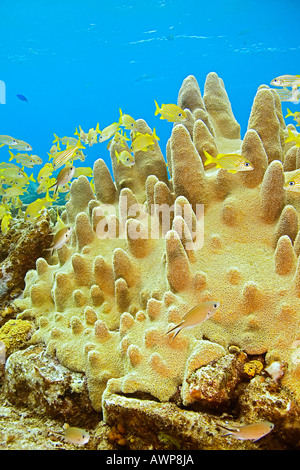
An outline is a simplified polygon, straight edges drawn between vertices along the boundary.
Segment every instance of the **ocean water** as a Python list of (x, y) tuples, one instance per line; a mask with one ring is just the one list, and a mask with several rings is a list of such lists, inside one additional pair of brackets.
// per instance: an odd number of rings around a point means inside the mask
[[(203, 94), (205, 76), (213, 70), (223, 79), (232, 105), (233, 112), (241, 127), (242, 137), (245, 132), (254, 96), (259, 85), (270, 84), (271, 79), (281, 74), (299, 74), (300, 55), (299, 22), (300, 5), (298, 0), (249, 0), (245, 1), (159, 0), (116, 0), (109, 2), (90, 0), (84, 2), (76, 0), (0, 0), (0, 78), (6, 85), (6, 104), (0, 106), (0, 134), (8, 134), (32, 144), (33, 152), (47, 162), (54, 134), (72, 136), (79, 125), (86, 131), (98, 123), (101, 129), (119, 119), (119, 108), (136, 118), (144, 118), (151, 128), (155, 127), (163, 154), (173, 125), (154, 116), (154, 99), (160, 103), (175, 103), (183, 80), (189, 74), (195, 74)], [(83, 165), (91, 167), (95, 159), (103, 158), (111, 169), (106, 142), (86, 148), (87, 158)], [(1, 147), (0, 160), (9, 161), (8, 147)], [(299, 105), (283, 102), (283, 109), (299, 110)], [(26, 95), (28, 102), (20, 101), (16, 94)]]

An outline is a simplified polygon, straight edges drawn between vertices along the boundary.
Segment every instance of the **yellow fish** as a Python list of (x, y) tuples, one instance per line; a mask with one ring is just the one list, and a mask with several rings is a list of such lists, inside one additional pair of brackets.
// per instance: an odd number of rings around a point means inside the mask
[(40, 212), (44, 209), (51, 203), (53, 202), (53, 201), (52, 197), (51, 199), (48, 193), (47, 193), (45, 197), (45, 198), (40, 199), (42, 198), (37, 199), (28, 205), (25, 211), (24, 218), (25, 221), (27, 221), (31, 222), (40, 215)]
[(297, 123), (296, 125), (299, 126), (300, 124), (300, 111), (297, 111), (293, 113), (287, 108), (288, 113), (287, 114), (285, 117), (285, 118), (289, 117), (293, 117), (294, 119)]
[(121, 108), (119, 109), (120, 113), (120, 115), (121, 127), (122, 125), (125, 129), (130, 130), (137, 131), (138, 129), (137, 123), (136, 122), (134, 118), (127, 114), (123, 114)]
[(53, 145), (50, 150), (50, 154), (53, 156), (54, 156), (58, 153), (57, 152), (61, 150), (59, 145), (59, 141), (57, 144), (58, 145)]
[(218, 425), (227, 431), (223, 436), (232, 435), (235, 439), (242, 440), (250, 440), (255, 442), (265, 436), (273, 430), (274, 424), (270, 422), (266, 421), (262, 421), (257, 423), (247, 425), (239, 427), (236, 429), (230, 429), (222, 425)]
[(120, 162), (125, 166), (130, 167), (134, 165), (135, 163), (135, 159), (133, 155), (129, 152), (126, 150), (123, 151), (119, 154), (115, 149), (115, 154), (117, 158), (117, 163), (121, 163)]
[(78, 141), (79, 140), (73, 137), (67, 137), (67, 136), (60, 138), (54, 133), (54, 136), (55, 138), (53, 142), (54, 145), (57, 141), (58, 143), (60, 142), (65, 145), (67, 145), (67, 144), (71, 146), (72, 144), (73, 146), (77, 145)]
[(239, 171), (248, 171), (254, 169), (253, 165), (245, 158), (239, 154), (219, 154), (215, 157), (212, 157), (208, 152), (204, 151), (205, 157), (206, 157), (205, 166), (212, 163), (216, 164), (216, 168), (221, 168), (225, 169), (230, 173), (235, 173)]
[(294, 174), (284, 185), (283, 188), (286, 190), (296, 192), (300, 192), (300, 170)]
[(212, 317), (220, 305), (220, 302), (212, 301), (206, 301), (208, 302), (201, 303), (192, 308), (190, 311), (185, 314), (181, 322), (177, 325), (168, 331), (167, 334), (177, 329), (177, 331), (174, 335), (172, 339), (174, 339), (179, 332), (184, 328), (190, 329), (198, 325)]
[(13, 145), (9, 145), (9, 148), (11, 148), (15, 150), (26, 151), (31, 151), (32, 149), (32, 147), (27, 143), (21, 140), (15, 139), (17, 143), (13, 143)]
[(15, 168), (10, 167), (8, 168), (1, 168), (0, 171), (0, 179), (17, 179), (25, 177), (27, 175), (21, 170), (22, 169), (17, 167)]
[(148, 133), (144, 134), (137, 132), (135, 137), (133, 141), (132, 142), (130, 149), (131, 152), (142, 151), (147, 151), (149, 148), (149, 146), (154, 145), (154, 141), (156, 140), (160, 140), (158, 136), (157, 137), (155, 129), (154, 127), (152, 135)]
[(75, 171), (75, 167), (73, 166), (68, 166), (64, 168), (59, 172), (59, 173), (54, 184), (48, 188), (56, 187), (55, 188), (55, 194), (57, 191), (59, 186), (63, 186), (67, 183), (73, 178)]
[(285, 143), (291, 142), (295, 142), (295, 146), (298, 147), (300, 147), (300, 134), (295, 135), (291, 130), (292, 129), (288, 128), (288, 136), (285, 140)]
[(12, 218), (11, 214), (8, 211), (3, 217), (1, 223), (1, 230), (4, 234), (9, 230), (10, 222)]
[(99, 123), (97, 123), (96, 129), (93, 128), (89, 129), (87, 137), (87, 141), (89, 145), (90, 146), (91, 146), (97, 143), (97, 138), (100, 131), (99, 127)]
[(11, 156), (9, 160), (10, 161), (14, 159), (25, 167), (29, 168), (33, 168), (34, 165), (43, 163), (42, 162), (42, 159), (36, 155), (32, 155), (24, 154), (19, 153), (15, 155), (9, 150), (9, 152)]
[(278, 76), (271, 81), (270, 84), (274, 86), (285, 86), (287, 87), (300, 86), (300, 75), (287, 75)]
[(101, 131), (99, 130), (100, 135), (99, 138), (99, 142), (102, 142), (107, 140), (111, 138), (118, 130), (121, 124), (120, 120), (119, 122), (115, 122), (105, 128)]
[(92, 177), (93, 175), (93, 169), (90, 167), (76, 167), (74, 175), (74, 178), (78, 178), (78, 176), (83, 175), (87, 177)]
[(82, 149), (86, 148), (79, 142), (81, 141), (77, 141), (77, 144), (74, 146), (69, 146), (64, 150), (56, 154), (53, 160), (53, 167), (55, 170), (61, 167), (61, 166), (74, 159), (75, 153), (79, 150), (77, 149)]
[(184, 121), (187, 117), (187, 113), (178, 106), (174, 104), (162, 104), (161, 108), (156, 101), (155, 101), (156, 110), (155, 111), (155, 115), (161, 114), (160, 120), (161, 119), (165, 119), (170, 122), (180, 122)]
[(90, 437), (88, 432), (83, 429), (76, 427), (67, 427), (64, 431), (64, 439), (73, 444), (80, 445), (84, 445), (89, 442)]
[(80, 139), (80, 140), (86, 144), (88, 144), (88, 134), (84, 132), (82, 128), (81, 127), (80, 125), (79, 128), (79, 132), (76, 127), (74, 135), (77, 135)]
[(0, 146), (8, 145), (9, 146), (13, 146), (17, 144), (18, 143), (17, 139), (14, 138), (10, 136), (6, 135), (0, 135)]
[(46, 163), (43, 167), (38, 174), (38, 175), (37, 179), (39, 183), (43, 180), (47, 179), (53, 172), (53, 165), (50, 163)]

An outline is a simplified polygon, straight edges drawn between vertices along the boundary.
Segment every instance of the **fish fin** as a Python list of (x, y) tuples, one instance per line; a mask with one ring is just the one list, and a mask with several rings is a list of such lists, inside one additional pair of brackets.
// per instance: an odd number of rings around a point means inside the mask
[(9, 149), (9, 152), (11, 156), (9, 160), (9, 161), (13, 160), (15, 156), (14, 155)]
[(287, 108), (288, 113), (287, 114), (285, 117), (286, 118), (290, 116), (293, 116), (293, 113)]
[(235, 173), (238, 171), (236, 170), (227, 170), (229, 174), (230, 173)]
[(55, 141), (54, 139), (53, 143), (59, 142), (59, 137), (54, 133)]
[(172, 339), (174, 339), (179, 332), (180, 332), (182, 328), (181, 327), (184, 322), (184, 320), (182, 320), (179, 324), (175, 326), (166, 332), (166, 334), (168, 334), (172, 332), (177, 329), (179, 330), (175, 333), (175, 334)]
[(207, 151), (204, 150), (204, 154), (206, 158), (206, 160), (204, 164), (206, 166), (212, 163), (215, 163), (216, 159), (210, 155)]
[(154, 127), (153, 129), (152, 135), (156, 140), (160, 140), (160, 138), (156, 135), (156, 131)]
[(98, 122), (96, 126), (95, 132), (96, 131), (98, 133), (100, 133), (99, 122)]
[(121, 162), (120, 161), (119, 158), (119, 155), (117, 151), (115, 149), (115, 155), (117, 159), (117, 163)]
[(159, 114), (160, 113), (160, 109), (158, 103), (154, 100), (156, 108), (155, 111), (154, 115), (155, 113), (155, 116)]
[(290, 128), (288, 128), (288, 136), (286, 140), (285, 138), (285, 143), (286, 143), (290, 142), (295, 141), (296, 137), (293, 132), (292, 132)]
[(161, 120), (167, 119), (161, 115), (160, 118), (161, 119), (163, 119)]

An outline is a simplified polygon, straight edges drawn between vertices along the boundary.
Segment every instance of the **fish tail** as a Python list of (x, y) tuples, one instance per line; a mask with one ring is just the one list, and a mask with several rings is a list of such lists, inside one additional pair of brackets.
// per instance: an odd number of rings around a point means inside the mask
[(295, 141), (296, 137), (293, 133), (289, 127), (288, 130), (288, 136), (286, 140), (285, 139), (285, 143), (286, 143), (290, 142)]
[(115, 155), (117, 159), (117, 163), (119, 163), (120, 159), (119, 161), (119, 155), (117, 151), (115, 149)]
[(204, 150), (204, 154), (206, 158), (206, 160), (204, 164), (205, 166), (210, 164), (212, 163), (216, 163), (216, 158), (212, 157), (209, 153)]
[(14, 155), (9, 149), (9, 152), (11, 156), (9, 160), (10, 161), (14, 159)]
[(59, 142), (59, 137), (54, 133), (55, 141), (54, 139), (53, 143)]
[(183, 320), (182, 322), (172, 328), (168, 331), (167, 332), (166, 334), (168, 334), (176, 330), (177, 328), (177, 330), (174, 335), (172, 339), (173, 339), (178, 335), (182, 328), (181, 327), (182, 323), (183, 325)]
[(156, 108), (155, 112), (155, 116), (159, 114), (160, 113), (160, 109), (158, 103), (154, 100)]
[(161, 140), (160, 139), (156, 134), (156, 131), (154, 127), (153, 129), (153, 134), (152, 132), (153, 137), (157, 140)]
[(288, 113), (287, 114), (285, 117), (286, 118), (290, 116), (293, 116), (293, 113), (287, 108)]

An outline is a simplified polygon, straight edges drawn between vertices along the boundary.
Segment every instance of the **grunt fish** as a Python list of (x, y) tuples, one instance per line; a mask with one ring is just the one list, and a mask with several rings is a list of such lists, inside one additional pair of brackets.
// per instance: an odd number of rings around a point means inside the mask
[(170, 122), (181, 122), (187, 119), (187, 113), (178, 106), (174, 104), (162, 104), (160, 108), (158, 104), (155, 100), (156, 111), (155, 109), (155, 116), (159, 114), (160, 112), (161, 116), (160, 119), (165, 119)]
[(204, 151), (205, 158), (206, 156), (205, 166), (212, 163), (216, 164), (216, 168), (221, 168), (225, 169), (230, 173), (235, 173), (239, 171), (248, 171), (254, 169), (253, 165), (244, 157), (239, 154), (219, 154), (215, 157), (212, 157), (208, 152)]
[(291, 142), (295, 142), (295, 146), (298, 147), (300, 147), (300, 134), (294, 134), (290, 128), (288, 128), (288, 136), (285, 140), (285, 143)]
[(117, 163), (121, 163), (120, 162), (125, 166), (130, 167), (134, 165), (135, 163), (135, 159), (133, 155), (129, 152), (126, 150), (123, 151), (119, 154), (115, 149), (115, 154), (117, 158)]
[(271, 81), (270, 84), (274, 86), (284, 86), (289, 87), (300, 86), (300, 75), (287, 75), (278, 76)]
[(172, 339), (174, 339), (179, 332), (184, 328), (190, 329), (198, 325), (212, 317), (220, 305), (220, 302), (212, 301), (206, 301), (208, 302), (201, 303), (192, 308), (190, 311), (185, 314), (181, 322), (177, 325), (169, 330), (166, 334), (167, 334), (177, 329), (177, 331), (174, 335)]
[(149, 146), (154, 145), (155, 140), (160, 140), (158, 136), (157, 137), (155, 129), (154, 127), (152, 135), (148, 133), (144, 134), (137, 132), (134, 139), (131, 144), (130, 149), (131, 152), (142, 151), (147, 151), (149, 148)]
[(284, 184), (283, 188), (288, 191), (299, 192), (300, 192), (300, 172), (299, 170)]

